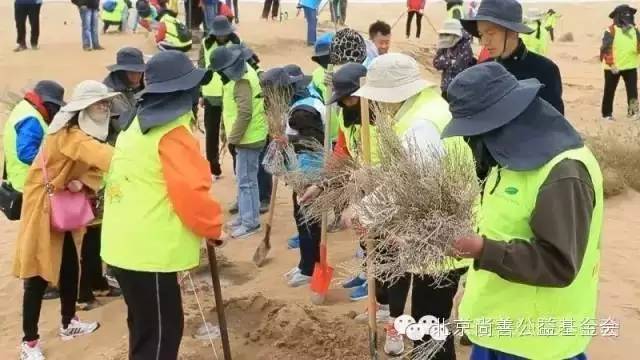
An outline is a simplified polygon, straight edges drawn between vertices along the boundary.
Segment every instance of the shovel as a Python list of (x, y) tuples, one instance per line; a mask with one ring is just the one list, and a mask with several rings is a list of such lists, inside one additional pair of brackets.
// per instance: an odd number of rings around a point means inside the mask
[[(377, 336), (376, 313), (377, 307), (375, 293), (375, 281), (372, 257), (367, 256), (366, 268), (367, 270), (368, 297), (368, 321), (369, 339), (370, 359), (378, 359), (377, 350)], [(370, 165), (371, 161), (369, 109), (369, 103), (367, 99), (360, 97), (361, 111), (361, 141), (362, 147), (361, 151), (365, 165)], [(366, 250), (368, 255), (371, 255), (374, 251), (374, 246), (373, 239), (366, 238)], [(361, 78), (360, 83), (360, 87), (365, 85), (365, 78)]]
[(267, 220), (265, 233), (263, 239), (253, 255), (253, 261), (257, 267), (261, 267), (266, 259), (269, 252), (271, 248), (270, 242), (270, 238), (274, 214), (276, 199), (278, 183), (278, 177), (273, 176), (273, 183), (271, 193), (271, 201), (269, 207), (269, 212)]
[[(318, 305), (323, 303), (329, 288), (333, 274), (334, 269), (329, 266), (327, 259), (328, 216), (326, 212), (322, 215), (321, 224), (320, 261), (315, 265), (310, 287), (312, 291), (311, 302)], [(331, 121), (332, 109), (331, 105), (327, 105), (325, 110), (326, 112), (326, 119), (324, 129), (324, 156), (327, 157), (331, 155)], [(326, 98), (330, 99), (332, 95), (332, 88), (328, 86)], [(333, 72), (333, 65), (329, 64), (327, 71)]]
[(207, 241), (207, 248), (210, 270), (214, 293), (217, 314), (222, 343), (223, 351), (225, 360), (231, 360), (231, 353), (229, 337), (224, 309), (224, 304), (222, 298), (220, 282), (216, 257), (215, 248)]

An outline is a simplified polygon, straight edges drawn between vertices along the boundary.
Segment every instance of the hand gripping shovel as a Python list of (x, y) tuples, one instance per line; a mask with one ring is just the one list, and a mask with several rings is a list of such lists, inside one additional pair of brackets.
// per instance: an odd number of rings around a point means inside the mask
[(278, 183), (278, 177), (274, 176), (271, 194), (271, 199), (264, 237), (260, 244), (256, 250), (253, 256), (253, 261), (257, 267), (261, 267), (266, 259), (269, 252), (271, 248), (270, 242), (270, 238), (274, 214), (276, 199)]
[[(315, 264), (314, 270), (310, 286), (312, 291), (311, 302), (318, 305), (324, 302), (333, 274), (334, 269), (329, 266), (327, 259), (328, 216), (325, 212), (322, 216), (321, 231), (320, 254), (320, 262)], [(325, 164), (327, 159), (331, 154), (331, 123), (332, 107), (328, 104), (325, 109), (326, 113), (326, 119), (324, 129), (324, 148)], [(332, 88), (327, 86), (327, 93), (326, 98), (330, 99), (332, 95)], [(333, 65), (329, 64), (327, 71), (333, 72)]]
[[(367, 256), (366, 266), (368, 290), (368, 320), (370, 359), (377, 359), (377, 336), (376, 313), (377, 307), (375, 293), (375, 280), (373, 268), (374, 265), (371, 256)], [(368, 100), (364, 98), (360, 98), (361, 110), (361, 140), (362, 148), (361, 150), (365, 166), (371, 164), (369, 108), (369, 104)], [(368, 255), (372, 254), (374, 250), (374, 246), (373, 239), (366, 238), (366, 250)], [(360, 83), (361, 88), (365, 83), (365, 78), (361, 78)]]

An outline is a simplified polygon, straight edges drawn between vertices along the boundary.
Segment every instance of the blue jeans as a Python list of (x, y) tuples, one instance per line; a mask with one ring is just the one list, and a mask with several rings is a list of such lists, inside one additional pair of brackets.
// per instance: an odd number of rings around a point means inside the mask
[(239, 216), (243, 225), (247, 228), (252, 229), (260, 225), (259, 212), (260, 203), (259, 198), (258, 178), (259, 164), (259, 160), (261, 149), (253, 149), (236, 147), (236, 173), (238, 188), (238, 202)]
[(88, 8), (84, 7), (79, 9), (81, 19), (82, 29), (82, 40), (83, 48), (91, 48), (95, 49), (100, 47), (98, 35), (98, 30), (99, 22), (98, 17), (99, 13), (98, 10)]
[(311, 46), (315, 45), (317, 33), (317, 10), (306, 7), (303, 7), (304, 13), (305, 18), (307, 22), (307, 45)]
[(209, 4), (205, 3), (204, 6), (203, 13), (204, 11), (204, 22), (207, 32), (207, 33), (211, 31), (211, 27), (213, 23), (214, 18), (217, 16), (218, 12), (219, 3), (218, 0), (213, 0), (213, 4)]
[[(470, 360), (525, 360), (527, 359), (517, 356), (504, 353), (499, 351), (486, 348), (476, 345), (474, 345), (471, 352)], [(571, 358), (565, 360), (586, 360), (587, 358), (584, 353)]]

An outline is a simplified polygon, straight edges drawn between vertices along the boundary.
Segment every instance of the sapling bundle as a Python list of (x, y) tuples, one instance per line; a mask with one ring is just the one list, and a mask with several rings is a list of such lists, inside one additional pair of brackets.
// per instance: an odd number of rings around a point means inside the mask
[[(292, 90), (288, 87), (270, 86), (263, 86), (263, 93), (265, 100), (265, 110), (267, 118), (269, 133), (272, 139), (279, 139), (286, 136), (286, 123), (292, 94)], [(263, 165), (266, 171), (275, 176), (281, 176), (291, 167), (296, 167), (296, 155), (294, 151), (293, 145), (282, 141), (271, 141), (266, 150)]]

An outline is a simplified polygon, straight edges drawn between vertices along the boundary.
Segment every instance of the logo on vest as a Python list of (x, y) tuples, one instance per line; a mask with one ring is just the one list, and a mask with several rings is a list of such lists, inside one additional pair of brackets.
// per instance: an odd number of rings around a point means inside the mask
[(394, 328), (399, 334), (407, 336), (411, 340), (415, 341), (422, 340), (427, 335), (431, 336), (434, 340), (443, 341), (452, 333), (450, 331), (444, 322), (440, 322), (436, 317), (429, 315), (423, 316), (417, 323), (414, 318), (409, 315), (402, 315), (394, 320)]
[(505, 193), (509, 195), (514, 195), (518, 193), (520, 191), (517, 188), (510, 186), (504, 189)]

